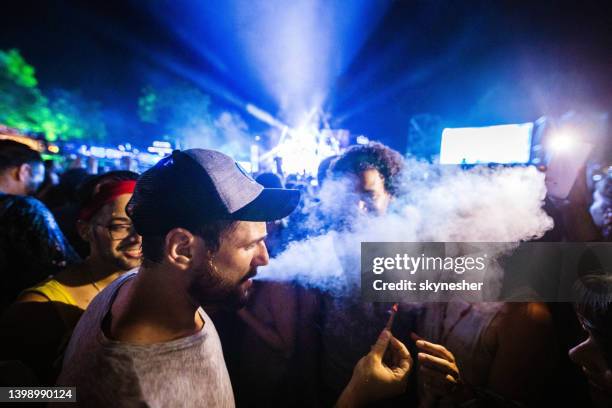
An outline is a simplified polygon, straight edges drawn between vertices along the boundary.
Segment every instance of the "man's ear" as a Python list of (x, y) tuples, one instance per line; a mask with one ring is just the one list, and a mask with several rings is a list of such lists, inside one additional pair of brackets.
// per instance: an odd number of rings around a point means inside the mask
[(32, 172), (31, 165), (27, 163), (23, 163), (23, 164), (17, 167), (17, 170), (15, 176), (18, 181), (24, 181), (28, 180), (31, 176)]
[(186, 270), (190, 268), (196, 248), (197, 240), (195, 236), (188, 230), (181, 228), (174, 228), (166, 234), (165, 245), (165, 254), (167, 260), (173, 265), (182, 270)]

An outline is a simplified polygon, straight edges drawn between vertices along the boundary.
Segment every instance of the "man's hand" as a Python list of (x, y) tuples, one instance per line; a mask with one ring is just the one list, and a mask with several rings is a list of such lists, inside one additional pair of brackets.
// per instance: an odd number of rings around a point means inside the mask
[(460, 372), (453, 354), (448, 350), (444, 346), (426, 341), (413, 333), (411, 336), (420, 352), (418, 353), (419, 369), (419, 375), (426, 389), (431, 393), (437, 396), (453, 396), (462, 391), (462, 383), (460, 377)]
[(360, 359), (354, 369), (352, 378), (337, 402), (338, 407), (349, 407), (361, 406), (373, 401), (401, 394), (406, 390), (408, 376), (413, 366), (413, 361), (406, 346), (393, 336), (390, 331), (385, 329), (380, 335), (377, 341), (372, 347), (370, 353)]

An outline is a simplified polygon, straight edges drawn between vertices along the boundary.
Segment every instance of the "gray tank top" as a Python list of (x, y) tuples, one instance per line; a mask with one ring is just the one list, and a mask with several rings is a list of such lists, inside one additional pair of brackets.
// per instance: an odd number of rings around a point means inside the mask
[(76, 398), (80, 407), (234, 407), (234, 398), (218, 335), (212, 321), (203, 310), (198, 310), (205, 323), (201, 331), (190, 336), (163, 343), (148, 345), (137, 345), (110, 340), (103, 333), (102, 324), (121, 285), (134, 277), (136, 272), (130, 272), (118, 279), (96, 296), (80, 320), (74, 331), (64, 359), (62, 371), (57, 384), (64, 386), (76, 386)]

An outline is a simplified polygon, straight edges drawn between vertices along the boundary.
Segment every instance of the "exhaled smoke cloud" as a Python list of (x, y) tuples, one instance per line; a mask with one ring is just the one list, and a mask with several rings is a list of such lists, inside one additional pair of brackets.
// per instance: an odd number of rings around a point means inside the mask
[[(402, 182), (402, 193), (395, 199), (386, 215), (377, 217), (357, 216), (357, 207), (352, 199), (352, 187), (345, 182), (335, 181), (326, 182), (320, 194), (321, 203), (315, 212), (310, 209), (310, 218), (307, 222), (317, 226), (327, 223), (350, 223), (350, 228), (342, 232), (333, 231), (320, 236), (293, 243), (282, 253), (270, 262), (268, 267), (260, 269), (260, 278), (280, 281), (297, 280), (306, 285), (335, 289), (328, 286), (340, 280), (342, 286), (353, 286), (359, 283), (360, 269), (360, 242), (503, 242), (516, 243), (541, 236), (554, 225), (552, 220), (542, 209), (545, 193), (544, 176), (533, 167), (498, 168), (475, 168), (466, 172), (455, 168), (444, 168), (409, 160)], [(502, 275), (487, 276), (488, 281), (501, 282)]]

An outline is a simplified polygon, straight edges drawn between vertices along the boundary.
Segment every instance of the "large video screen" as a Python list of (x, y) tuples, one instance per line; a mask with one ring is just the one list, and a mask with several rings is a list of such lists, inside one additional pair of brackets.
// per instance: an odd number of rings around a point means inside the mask
[(469, 164), (498, 163), (502, 164), (525, 163), (529, 162), (533, 127), (533, 123), (499, 125), (483, 127), (455, 128), (445, 128), (442, 133), (440, 164)]

